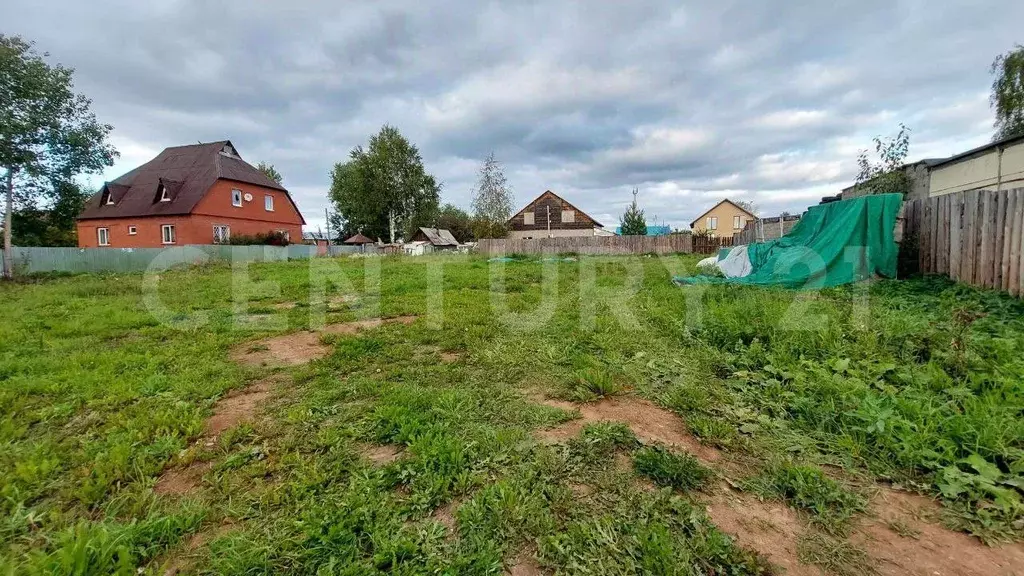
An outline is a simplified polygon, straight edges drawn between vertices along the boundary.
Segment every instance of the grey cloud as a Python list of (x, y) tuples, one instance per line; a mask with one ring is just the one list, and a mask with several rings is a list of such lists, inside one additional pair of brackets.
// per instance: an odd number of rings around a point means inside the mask
[[(289, 2), (212, 3), (190, 0), (153, 4), (117, 0), (36, 2), (14, 0), (3, 7), (4, 31), (32, 38), (55, 59), (75, 67), (78, 87), (93, 98), (96, 110), (135, 155), (182, 143), (231, 137), (247, 159), (272, 161), (282, 172), (310, 222), (321, 220), (330, 167), (388, 121), (418, 143), (429, 167), (445, 184), (444, 199), (467, 207), (477, 161), (493, 149), (503, 161), (521, 203), (550, 187), (592, 214), (618, 215), (637, 185), (648, 212), (681, 227), (724, 195), (756, 200), (765, 212), (797, 211), (846, 185), (853, 176), (855, 151), (903, 121), (913, 128), (911, 156), (951, 154), (984, 140), (990, 133), (987, 66), (995, 55), (1013, 46), (1024, 6), (1006, 2), (945, 2), (938, 6), (920, 1), (744, 2), (424, 2), (397, 0), (369, 3), (304, 0)], [(119, 164), (110, 176), (132, 167)]]

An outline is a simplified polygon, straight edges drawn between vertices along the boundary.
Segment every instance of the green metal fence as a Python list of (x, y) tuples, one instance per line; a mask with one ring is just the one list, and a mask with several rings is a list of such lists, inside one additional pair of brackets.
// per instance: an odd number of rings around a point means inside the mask
[[(81, 248), (59, 247), (12, 247), (15, 274), (27, 274), (51, 272), (137, 272), (167, 268), (180, 265), (191, 265), (214, 261), (236, 262), (240, 261), (257, 262), (282, 261), (311, 258), (317, 256), (317, 247), (308, 245), (271, 246), (192, 245), (163, 248)], [(359, 248), (352, 246), (331, 246), (331, 256), (360, 252)]]

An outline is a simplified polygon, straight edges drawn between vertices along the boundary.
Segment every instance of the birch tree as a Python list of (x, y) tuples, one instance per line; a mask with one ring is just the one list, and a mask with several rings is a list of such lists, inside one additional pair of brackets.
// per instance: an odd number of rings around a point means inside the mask
[(91, 109), (91, 100), (73, 90), (73, 69), (47, 63), (48, 54), (36, 52), (33, 44), (17, 36), (0, 36), (0, 166), (4, 171), (5, 202), (4, 207), (3, 276), (9, 278), (13, 275), (11, 250), (12, 218), (15, 201), (24, 206), (32, 206), (39, 196), (54, 192), (52, 182), (69, 182), (74, 176), (84, 173), (95, 173), (112, 164), (118, 152), (106, 141), (112, 126), (98, 122)]
[(478, 180), (473, 192), (472, 208), (474, 215), (474, 230), (477, 238), (495, 238), (504, 237), (507, 232), (507, 223), (512, 214), (512, 191), (504, 174), (502, 166), (492, 151), (484, 160), (480, 168)]

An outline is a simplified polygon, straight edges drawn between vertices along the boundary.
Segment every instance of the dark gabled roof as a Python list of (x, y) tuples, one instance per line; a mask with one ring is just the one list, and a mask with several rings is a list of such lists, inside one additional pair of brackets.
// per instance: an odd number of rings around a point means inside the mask
[(728, 203), (745, 213), (752, 218), (756, 219), (758, 217), (727, 198), (719, 202), (696, 218), (695, 220), (690, 223), (692, 229), (696, 223), (710, 212), (714, 210), (719, 206), (725, 203)]
[(509, 223), (531, 206), (547, 195), (553, 196), (569, 206), (577, 213), (592, 222), (595, 227), (603, 228), (604, 226), (586, 213), (579, 209), (571, 203), (566, 200), (562, 197), (550, 190), (547, 190), (528, 203), (519, 211), (510, 217), (507, 222)]
[[(279, 190), (288, 194), (285, 188), (239, 157), (229, 140), (215, 142), (166, 148), (155, 158), (110, 182), (88, 200), (78, 219), (113, 218), (189, 214), (217, 180), (226, 179)], [(162, 186), (166, 188), (172, 201), (161, 203)], [(107, 197), (113, 197), (114, 205), (107, 204)]]
[(368, 237), (359, 233), (358, 233), (343, 241), (344, 244), (370, 244), (376, 242)]
[(980, 146), (962, 153), (938, 161), (928, 166), (931, 168), (938, 167), (953, 163), (984, 152), (987, 152), (988, 150), (1024, 141), (1024, 134), (1012, 136)]
[(423, 233), (431, 244), (435, 246), (457, 246), (460, 244), (449, 231), (444, 229), (420, 227), (419, 231)]

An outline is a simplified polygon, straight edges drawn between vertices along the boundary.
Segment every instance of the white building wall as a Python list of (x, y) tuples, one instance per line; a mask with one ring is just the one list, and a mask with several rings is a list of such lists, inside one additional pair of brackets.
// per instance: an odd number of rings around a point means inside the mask
[(1002, 148), (995, 148), (979, 156), (932, 169), (930, 175), (930, 195), (935, 196), (976, 189), (1003, 190), (1021, 187), (1024, 182), (1024, 141)]

